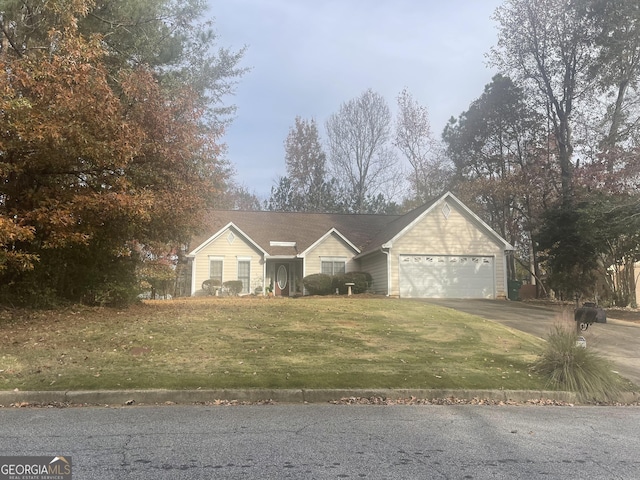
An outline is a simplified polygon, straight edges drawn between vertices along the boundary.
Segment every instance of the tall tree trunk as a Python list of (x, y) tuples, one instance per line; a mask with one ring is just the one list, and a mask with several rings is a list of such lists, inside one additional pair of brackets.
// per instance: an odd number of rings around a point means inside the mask
[(629, 84), (628, 79), (624, 79), (619, 83), (617, 96), (609, 130), (609, 131), (601, 146), (603, 151), (606, 155), (606, 162), (607, 172), (610, 176), (614, 172), (615, 158), (612, 150), (615, 148), (619, 140), (619, 133), (623, 112), (622, 108), (624, 100)]

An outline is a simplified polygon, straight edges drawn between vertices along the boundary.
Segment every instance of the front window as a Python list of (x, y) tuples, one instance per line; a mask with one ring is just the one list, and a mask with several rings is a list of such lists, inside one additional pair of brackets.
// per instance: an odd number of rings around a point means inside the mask
[(241, 293), (250, 293), (250, 260), (238, 260), (238, 280), (242, 281), (243, 286)]
[(223, 259), (210, 259), (210, 266), (209, 279), (216, 281), (214, 285), (220, 286), (222, 285), (223, 267)]
[(345, 273), (346, 269), (346, 259), (321, 259), (321, 273), (329, 275), (334, 275), (341, 274)]

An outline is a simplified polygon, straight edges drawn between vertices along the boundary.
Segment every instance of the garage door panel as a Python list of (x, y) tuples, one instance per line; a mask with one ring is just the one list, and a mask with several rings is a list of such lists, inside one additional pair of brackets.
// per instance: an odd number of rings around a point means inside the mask
[(400, 297), (429, 298), (495, 298), (494, 288), (495, 280), (494, 261), (493, 257), (469, 256), (405, 255), (401, 255), (399, 267)]

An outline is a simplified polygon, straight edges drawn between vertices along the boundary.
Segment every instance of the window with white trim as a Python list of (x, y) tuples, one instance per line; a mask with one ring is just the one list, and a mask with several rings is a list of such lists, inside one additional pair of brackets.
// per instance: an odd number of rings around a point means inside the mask
[(238, 264), (237, 268), (238, 272), (237, 279), (241, 281), (243, 285), (241, 293), (250, 293), (250, 266), (251, 262), (250, 258), (238, 258)]
[(321, 273), (329, 275), (334, 275), (341, 274), (346, 272), (346, 258), (339, 257), (335, 258), (327, 257), (321, 257)]
[(221, 286), (223, 279), (223, 257), (209, 257), (209, 279), (218, 281), (217, 286)]

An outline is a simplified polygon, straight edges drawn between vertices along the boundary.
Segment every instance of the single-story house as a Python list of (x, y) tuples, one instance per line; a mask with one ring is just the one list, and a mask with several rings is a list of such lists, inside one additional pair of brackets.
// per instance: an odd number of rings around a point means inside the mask
[(303, 277), (317, 273), (336, 274), (354, 271), (367, 272), (373, 277), (371, 292), (388, 296), (414, 298), (507, 298), (507, 257), (514, 248), (450, 192), (431, 202), (402, 215), (296, 213), (259, 211), (217, 211), (212, 213), (211, 224), (212, 235), (198, 244), (188, 255), (191, 261), (191, 295), (203, 294), (202, 283), (209, 278), (219, 281), (238, 280), (243, 281), (243, 294), (264, 292), (266, 287), (272, 286), (275, 295), (288, 296), (304, 294)]

